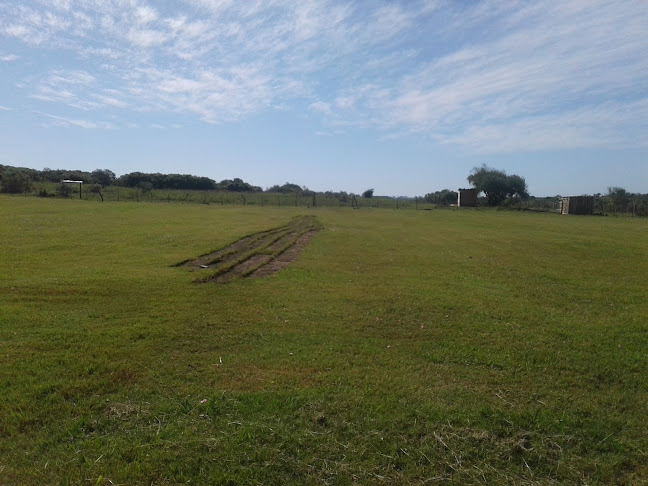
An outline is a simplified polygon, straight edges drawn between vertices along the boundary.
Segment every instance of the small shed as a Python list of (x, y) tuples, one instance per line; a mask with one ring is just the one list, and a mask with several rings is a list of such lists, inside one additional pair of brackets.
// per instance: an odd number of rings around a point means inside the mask
[(469, 189), (458, 189), (458, 197), (457, 206), (462, 207), (477, 207), (477, 189), (471, 188)]
[(594, 200), (593, 196), (571, 196), (569, 197), (562, 197), (560, 200), (560, 204), (561, 214), (591, 215), (593, 214)]

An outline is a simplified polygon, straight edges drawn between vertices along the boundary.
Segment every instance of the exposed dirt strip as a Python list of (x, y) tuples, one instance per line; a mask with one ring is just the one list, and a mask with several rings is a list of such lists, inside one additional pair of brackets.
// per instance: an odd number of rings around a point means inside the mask
[(308, 244), (320, 227), (314, 216), (300, 216), (292, 219), (287, 225), (246, 236), (219, 250), (201, 256), (195, 259), (179, 263), (177, 266), (187, 267), (205, 274), (198, 278), (195, 282), (209, 282), (226, 283), (238, 278), (251, 277), (261, 277), (273, 274), (290, 264)]

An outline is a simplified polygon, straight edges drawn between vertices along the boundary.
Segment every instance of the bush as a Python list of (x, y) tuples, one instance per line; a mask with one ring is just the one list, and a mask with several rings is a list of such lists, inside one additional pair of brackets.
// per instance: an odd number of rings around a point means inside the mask
[(0, 189), (0, 193), (17, 194), (30, 192), (32, 188), (32, 179), (27, 175), (20, 172), (7, 172), (2, 175)]
[(70, 197), (72, 193), (72, 189), (69, 184), (63, 183), (61, 183), (57, 188), (57, 194), (59, 197), (66, 198)]

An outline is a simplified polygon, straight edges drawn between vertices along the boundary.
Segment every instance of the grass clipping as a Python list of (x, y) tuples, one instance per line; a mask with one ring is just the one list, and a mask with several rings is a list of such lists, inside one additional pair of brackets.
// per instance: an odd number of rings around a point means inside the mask
[(202, 276), (196, 279), (197, 283), (213, 282), (220, 283), (227, 283), (240, 278), (268, 276), (284, 268), (297, 258), (321, 227), (314, 216), (299, 216), (294, 218), (286, 225), (246, 236), (219, 250), (208, 253), (192, 260), (181, 262), (178, 266), (190, 268), (195, 271), (209, 272), (208, 276)]

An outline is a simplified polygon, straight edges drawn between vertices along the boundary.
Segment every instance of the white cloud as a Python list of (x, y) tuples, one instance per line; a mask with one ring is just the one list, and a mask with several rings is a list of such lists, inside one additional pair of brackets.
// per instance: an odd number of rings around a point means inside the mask
[(70, 0), (51, 0), (51, 3), (53, 7), (59, 9), (69, 11), (70, 9)]
[(96, 77), (87, 72), (79, 70), (71, 71), (58, 71), (54, 71), (49, 77), (47, 82), (51, 85), (83, 85), (88, 86), (94, 84), (96, 81)]
[(96, 96), (94, 90), (97, 80), (94, 76), (85, 71), (79, 70), (66, 71), (62, 70), (56, 70), (51, 72), (41, 80), (35, 83), (29, 83), (35, 85), (35, 89), (30, 98), (44, 102), (59, 103), (75, 108), (85, 110), (93, 110), (103, 106), (92, 99)]
[(93, 95), (94, 99), (101, 105), (109, 107), (113, 107), (123, 109), (128, 108), (129, 104), (126, 102), (113, 96), (106, 94), (100, 94), (98, 93)]
[(23, 40), (28, 41), (28, 35), (30, 34), (30, 30), (25, 25), (15, 24), (9, 24), (3, 28), (5, 34), (11, 37), (17, 37)]
[(47, 127), (74, 128), (93, 129), (113, 129), (117, 128), (113, 123), (101, 121), (93, 121), (81, 119), (76, 119), (59, 116), (46, 113), (42, 114), (50, 121), (44, 125)]
[(136, 47), (144, 48), (148, 48), (162, 44), (168, 40), (168, 36), (164, 33), (160, 31), (149, 29), (138, 30), (134, 29), (128, 32), (125, 37), (129, 41)]
[(141, 6), (136, 8), (135, 12), (135, 16), (136, 20), (139, 25), (146, 25), (158, 19), (158, 15), (157, 11), (153, 8), (149, 6)]
[(71, 92), (67, 90), (61, 89), (55, 89), (51, 87), (47, 86), (40, 86), (35, 94), (30, 97), (43, 101), (58, 102), (69, 102), (75, 99), (75, 95)]
[[(630, 130), (634, 136), (622, 136), (621, 126), (636, 126), (634, 112), (648, 100), (648, 93), (637, 88), (648, 80), (648, 58), (642, 54), (648, 46), (648, 16), (626, 2), (623, 7), (601, 2), (596, 5), (563, 8), (562, 4), (545, 5), (543, 9), (532, 8), (522, 12), (509, 7), (501, 21), (510, 27), (502, 35), (478, 44), (453, 50), (449, 54), (416, 66), (398, 79), (378, 80), (365, 84), (364, 95), (355, 102), (363, 106), (362, 114), (369, 114), (373, 124), (387, 130), (408, 129), (448, 143), (454, 143), (489, 152), (626, 145), (636, 146), (646, 139), (646, 124), (639, 123), (640, 130)], [(332, 103), (336, 110), (326, 113), (331, 124), (349, 121), (346, 104)], [(478, 7), (469, 21), (476, 25), (487, 19), (493, 23), (493, 12)], [(357, 126), (367, 122), (367, 116), (354, 119)]]
[[(456, 134), (439, 136), (439, 141), (443, 143), (456, 144), (471, 147), (482, 153), (507, 153), (524, 151), (540, 151), (550, 149), (605, 148), (648, 147), (648, 141), (641, 135), (645, 128), (645, 121), (648, 117), (648, 100), (617, 106), (605, 105), (582, 108), (560, 113), (518, 119), (505, 123), (475, 124)], [(635, 125), (635, 129), (618, 129), (626, 124)]]
[(318, 101), (309, 105), (309, 109), (315, 112), (322, 113), (320, 114), (328, 115), (332, 114), (331, 108), (331, 104), (320, 101)]
[[(637, 1), (539, 2), (468, 3), (419, 0), (369, 3), (332, 0), (273, 1), (191, 0), (166, 4), (144, 0), (6, 0), (0, 4), (0, 36), (26, 45), (43, 55), (45, 69), (20, 83), (30, 90), (31, 100), (87, 111), (115, 110), (190, 114), (212, 124), (235, 120), (266, 110), (296, 111), (305, 107), (313, 117), (320, 117), (327, 128), (349, 127), (378, 128), (386, 136), (395, 133), (415, 133), (438, 141), (490, 152), (573, 146), (636, 145), (647, 138), (647, 125), (633, 114), (644, 113), (648, 75), (648, 11)], [(8, 62), (17, 58), (5, 54), (0, 61)]]
[(19, 59), (19, 56), (13, 54), (9, 54), (9, 55), (0, 56), (0, 61), (5, 62), (11, 62), (15, 61)]
[(4, 21), (0, 21), (0, 35), (3, 35), (19, 39), (28, 44), (35, 45), (39, 45), (54, 35), (56, 35), (66, 30), (70, 27), (70, 21), (66, 18), (54, 12), (47, 10), (43, 11), (20, 4), (14, 4), (10, 3), (4, 5), (0, 5), (0, 18), (4, 18)]
[(233, 5), (234, 1), (232, 0), (186, 0), (187, 3), (191, 5), (193, 4), (197, 4), (213, 12), (218, 12), (223, 11)]
[(194, 93), (198, 94), (206, 89), (206, 85), (205, 82), (182, 78), (169, 78), (162, 80), (158, 87), (163, 92), (172, 94), (179, 93)]

